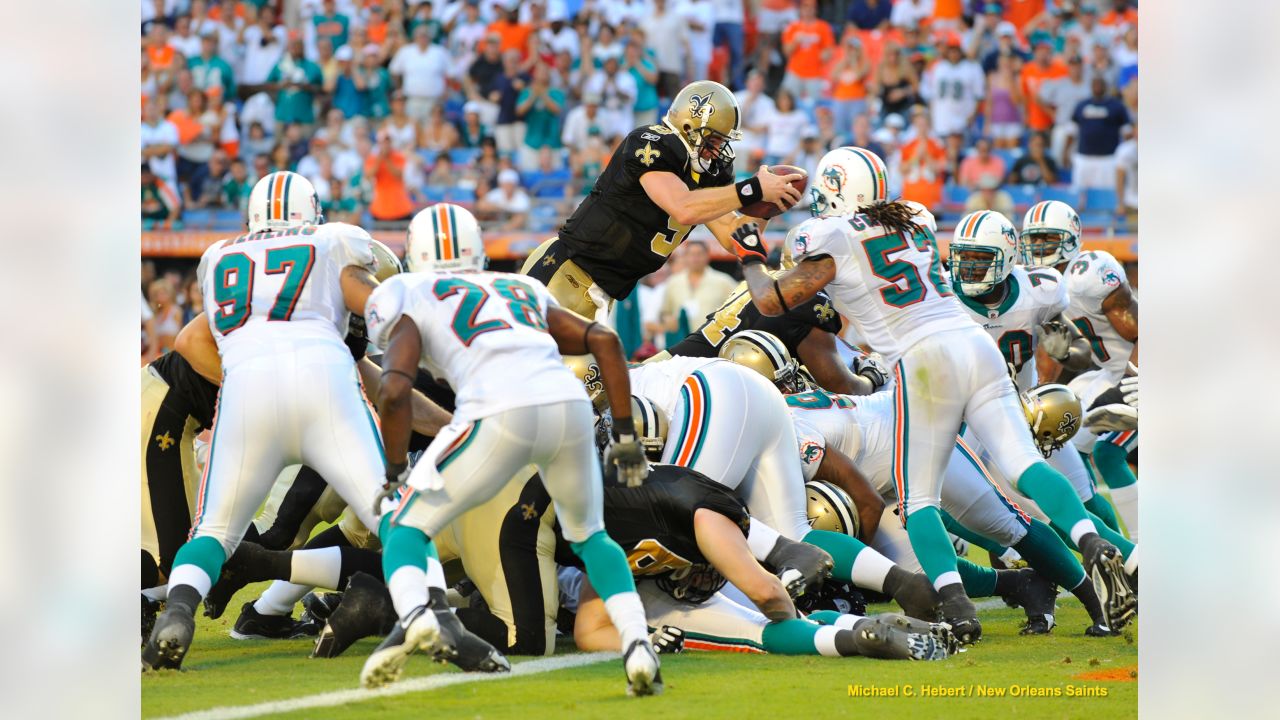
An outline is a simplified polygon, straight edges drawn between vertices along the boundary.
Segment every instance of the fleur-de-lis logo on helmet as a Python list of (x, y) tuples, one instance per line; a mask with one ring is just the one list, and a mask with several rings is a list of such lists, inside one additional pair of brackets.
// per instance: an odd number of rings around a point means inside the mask
[(1058, 429), (1060, 435), (1074, 435), (1080, 422), (1080, 417), (1068, 411), (1063, 413), (1063, 418), (1059, 424)]
[(690, 100), (691, 110), (691, 114), (697, 117), (701, 117), (705, 122), (714, 112), (714, 106), (710, 104), (711, 99), (714, 94), (710, 92), (705, 95), (691, 95)]

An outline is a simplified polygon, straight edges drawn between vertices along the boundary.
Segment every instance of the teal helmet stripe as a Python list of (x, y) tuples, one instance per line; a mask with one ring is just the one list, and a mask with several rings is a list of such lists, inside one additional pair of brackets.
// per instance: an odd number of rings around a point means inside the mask
[(283, 192), (282, 220), (289, 220), (289, 195), (293, 174), (292, 172), (285, 172), (285, 176)]
[(455, 212), (457, 206), (451, 204), (447, 204), (450, 233), (449, 231), (449, 238), (452, 248), (451, 257), (456, 260), (460, 258), (460, 250), (458, 242), (458, 225)]
[(873, 183), (873, 201), (883, 200), (878, 196), (878, 188), (877, 173), (875, 167), (868, 157), (861, 153), (854, 151), (851, 147), (851, 153), (863, 161), (871, 175)]
[(433, 229), (432, 235), (435, 246), (435, 254), (434, 259), (438, 261), (442, 256), (442, 249), (440, 241), (440, 231), (438, 217), (438, 213), (434, 212), (430, 212)]

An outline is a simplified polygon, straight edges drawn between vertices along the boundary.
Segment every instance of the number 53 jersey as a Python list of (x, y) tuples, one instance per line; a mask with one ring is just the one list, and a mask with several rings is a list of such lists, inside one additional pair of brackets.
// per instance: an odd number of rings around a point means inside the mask
[(345, 305), (340, 280), (343, 269), (351, 264), (376, 271), (376, 260), (371, 249), (371, 236), (362, 228), (344, 223), (329, 223), (253, 233), (215, 243), (202, 256), (198, 270), (205, 311), (227, 372), (251, 357), (278, 352), (283, 342), (296, 351), (304, 343), (331, 343), (342, 349), (350, 314)]
[(488, 272), (427, 272), (395, 275), (373, 292), (366, 306), (365, 317), (371, 342), (385, 350), (401, 317), (409, 318), (417, 327), (423, 345), (419, 365), (438, 379), (445, 379), (456, 393), (455, 422), (470, 422), (514, 408), (577, 400), (588, 401), (585, 389), (562, 360), (556, 341), (549, 335), (545, 318), (549, 307), (559, 307), (541, 282), (524, 275)]
[(858, 212), (848, 216), (811, 218), (793, 229), (787, 238), (797, 263), (829, 257), (836, 263), (835, 277), (826, 287), (840, 313), (851, 320), (873, 350), (882, 354), (891, 366), (908, 349), (921, 339), (940, 332), (972, 326), (973, 321), (955, 298), (943, 275), (933, 232), (921, 222), (914, 234), (890, 232)]

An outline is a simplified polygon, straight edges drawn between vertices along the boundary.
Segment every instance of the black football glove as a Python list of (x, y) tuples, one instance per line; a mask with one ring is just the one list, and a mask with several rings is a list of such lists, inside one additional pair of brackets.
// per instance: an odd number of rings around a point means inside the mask
[(361, 315), (351, 314), (349, 322), (348, 333), (344, 340), (354, 360), (358, 362), (366, 356), (368, 345), (367, 327), (364, 319)]

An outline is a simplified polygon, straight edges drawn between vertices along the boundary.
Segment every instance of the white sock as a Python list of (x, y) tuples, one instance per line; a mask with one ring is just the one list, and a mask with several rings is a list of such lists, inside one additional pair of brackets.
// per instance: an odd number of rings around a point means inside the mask
[(835, 639), (838, 634), (844, 630), (834, 626), (821, 626), (816, 632), (814, 638), (814, 643), (819, 655), (827, 657), (839, 657), (840, 655), (835, 644)]
[(1131, 575), (1138, 570), (1138, 546), (1136, 546), (1125, 560), (1124, 567), (1126, 573)]
[(946, 586), (952, 584), (962, 584), (962, 579), (958, 571), (949, 571), (941, 574), (933, 583), (936, 590), (940, 591)]
[(446, 581), (442, 566), (439, 560), (433, 557), (427, 557), (427, 569), (425, 575), (425, 583), (427, 587), (432, 588), (446, 589)]
[(760, 522), (750, 522), (747, 543), (754, 557), (762, 562), (774, 548), (780, 535), (777, 531)]
[(396, 569), (388, 580), (387, 585), (390, 592), (395, 610), (399, 618), (404, 619), (416, 608), (427, 603), (428, 599), (426, 574), (419, 568), (407, 565)]
[(853, 614), (841, 614), (832, 625), (834, 627), (848, 630), (852, 630), (857, 623), (866, 617)]
[(1092, 533), (1097, 533), (1097, 529), (1094, 523), (1091, 519), (1087, 518), (1078, 522), (1070, 529), (1069, 536), (1074, 544), (1079, 547), (1081, 538), (1086, 535)]
[(326, 547), (294, 551), (291, 558), (290, 582), (301, 585), (337, 589), (340, 580), (341, 566), (341, 550), (337, 547)]
[(291, 615), (294, 607), (306, 594), (312, 590), (311, 586), (294, 584), (282, 581), (274, 581), (254, 603), (255, 612), (266, 615), (283, 616)]
[(1129, 538), (1136, 543), (1139, 537), (1138, 488), (1138, 483), (1120, 488), (1112, 488), (1110, 492), (1111, 500), (1124, 523)]
[(636, 591), (628, 591), (614, 594), (604, 601), (606, 610), (614, 626), (618, 630), (621, 640), (621, 650), (625, 650), (636, 640), (649, 637), (644, 607)]
[(1021, 555), (1013, 548), (1006, 548), (1004, 553), (1000, 556), (1000, 560), (1010, 567), (1017, 561), (1022, 559)]
[(214, 582), (203, 569), (193, 564), (182, 564), (173, 568), (169, 575), (169, 586), (187, 585), (196, 589), (202, 598), (207, 595)]
[(894, 562), (870, 547), (866, 547), (858, 553), (854, 560), (851, 570), (851, 577), (855, 585), (877, 591), (882, 591), (885, 579), (889, 571), (895, 566)]
[(142, 590), (141, 594), (154, 601), (163, 601), (167, 599), (168, 589), (168, 585), (167, 584)]

